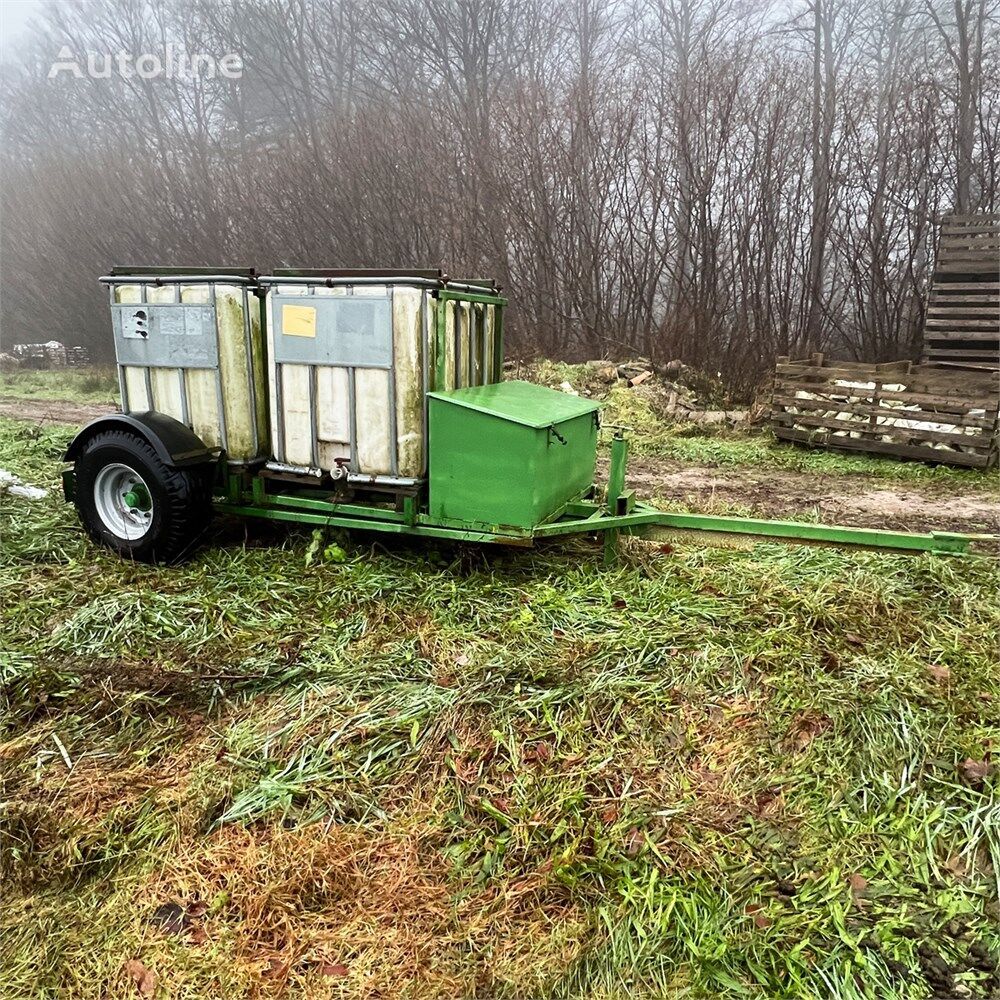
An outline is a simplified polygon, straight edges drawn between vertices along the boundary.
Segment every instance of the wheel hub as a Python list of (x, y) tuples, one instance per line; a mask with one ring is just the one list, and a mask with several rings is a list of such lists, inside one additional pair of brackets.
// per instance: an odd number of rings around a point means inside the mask
[(131, 509), (145, 512), (151, 510), (151, 499), (144, 485), (139, 481), (126, 493), (124, 494), (123, 499), (127, 507)]
[(105, 527), (118, 538), (129, 541), (141, 539), (149, 530), (152, 524), (153, 502), (146, 483), (134, 469), (122, 463), (111, 463), (100, 470), (94, 481), (94, 502), (97, 513)]

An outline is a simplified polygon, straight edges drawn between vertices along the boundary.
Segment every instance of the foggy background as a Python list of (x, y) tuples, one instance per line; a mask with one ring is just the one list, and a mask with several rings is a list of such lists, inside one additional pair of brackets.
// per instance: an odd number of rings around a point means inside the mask
[[(724, 0), (236, 0), (232, 2), (92, 0), (84, 4), (12, 5), (4, 28), (0, 244), (0, 334), (3, 346), (54, 339), (87, 346), (96, 361), (113, 358), (107, 300), (96, 279), (113, 264), (442, 267), (451, 275), (498, 278), (511, 298), (508, 323), (511, 352), (573, 359), (643, 355), (723, 372), (737, 388), (749, 385), (778, 355), (820, 350), (861, 361), (916, 357), (937, 226), (942, 213), (1000, 210), (1000, 0), (790, 0), (772, 4)], [(61, 46), (68, 45), (84, 68), (87, 52), (162, 53), (168, 41), (190, 53), (243, 56), (242, 79), (47, 78)]]

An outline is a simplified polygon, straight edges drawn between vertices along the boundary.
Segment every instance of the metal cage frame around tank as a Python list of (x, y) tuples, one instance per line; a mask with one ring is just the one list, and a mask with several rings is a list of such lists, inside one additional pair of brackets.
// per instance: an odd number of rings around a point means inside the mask
[[(481, 340), (485, 349), (486, 306), (494, 307), (492, 356), (488, 367), (480, 362), (481, 384), (501, 380), (503, 360), (503, 311), (508, 301), (499, 294), (500, 288), (490, 281), (473, 279), (449, 280), (441, 271), (332, 269), (318, 270), (280, 269), (256, 279), (271, 301), (272, 315), (282, 299), (335, 298), (315, 295), (319, 288), (345, 288), (343, 299), (353, 297), (357, 288), (385, 287), (389, 308), (391, 336), (387, 364), (341, 363), (333, 365), (347, 370), (350, 456), (346, 479), (356, 484), (405, 489), (419, 486), (426, 481), (428, 457), (428, 392), (451, 387), (446, 385), (446, 345), (448, 308), (454, 302), (455, 377), (457, 381), (461, 354), (461, 303), (483, 304)], [(273, 369), (274, 394), (271, 433), (272, 469), (317, 477), (322, 475), (319, 458), (320, 442), (316, 402), (318, 398), (317, 371), (329, 365), (303, 360), (280, 360), (267, 342), (277, 343), (278, 330), (269, 330), (265, 338), (268, 370)], [(416, 477), (400, 477), (395, 360), (397, 331), (394, 322), (394, 289), (401, 287), (416, 288), (423, 292), (420, 305), (422, 352), (422, 432), (423, 440), (421, 474)], [(369, 474), (359, 470), (358, 453), (356, 372), (364, 367), (388, 371), (386, 404), (390, 415), (390, 474)], [(287, 463), (282, 367), (288, 363), (308, 368), (311, 468)], [(434, 326), (431, 330), (430, 297), (438, 300)], [(303, 287), (299, 295), (276, 291), (281, 287)], [(469, 375), (477, 369), (471, 346), (468, 367)], [(475, 310), (470, 308), (468, 324), (475, 322)], [(468, 332), (470, 345), (475, 343), (471, 326)], [(380, 296), (363, 296), (368, 301), (378, 301)]]
[[(193, 268), (113, 268), (111, 274), (100, 277), (99, 281), (108, 286), (116, 349), (116, 367), (123, 413), (131, 413), (125, 367), (141, 367), (144, 371), (146, 398), (153, 410), (154, 404), (150, 372), (152, 368), (177, 372), (182, 415), (181, 422), (191, 426), (185, 372), (209, 370), (213, 372), (221, 448), (226, 452), (227, 462), (233, 465), (250, 465), (259, 462), (263, 451), (258, 420), (259, 401), (254, 373), (255, 363), (263, 365), (265, 358), (256, 359), (253, 347), (250, 310), (250, 295), (259, 296), (260, 285), (252, 269), (234, 269), (231, 274), (219, 269), (200, 270)], [(137, 305), (145, 305), (160, 309), (211, 309), (214, 333), (214, 357), (210, 365), (184, 365), (170, 364), (153, 359), (123, 363), (118, 349), (123, 310), (132, 309)], [(242, 310), (254, 457), (234, 460), (229, 456), (227, 427), (221, 369), (221, 349), (216, 290), (219, 285), (239, 287), (242, 293)], [(208, 302), (184, 303), (181, 297), (181, 287), (208, 285)], [(115, 288), (125, 285), (139, 286), (140, 303), (115, 302)], [(148, 286), (174, 288), (174, 302), (148, 302)], [(261, 336), (265, 341), (263, 348), (266, 356), (265, 315), (262, 301), (260, 307)]]

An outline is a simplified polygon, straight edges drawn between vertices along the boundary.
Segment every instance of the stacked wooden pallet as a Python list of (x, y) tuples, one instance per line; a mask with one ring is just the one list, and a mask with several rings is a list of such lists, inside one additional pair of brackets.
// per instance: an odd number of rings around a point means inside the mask
[(950, 371), (903, 361), (886, 364), (835, 362), (827, 366), (822, 355), (814, 355), (806, 361), (777, 360), (772, 400), (772, 426), (778, 439), (814, 445), (983, 468), (997, 464), (1000, 405), (1000, 381), (994, 372)]
[(924, 335), (923, 361), (932, 366), (1000, 371), (1000, 214), (983, 214), (972, 216), (949, 216), (943, 221), (938, 254), (928, 304)]

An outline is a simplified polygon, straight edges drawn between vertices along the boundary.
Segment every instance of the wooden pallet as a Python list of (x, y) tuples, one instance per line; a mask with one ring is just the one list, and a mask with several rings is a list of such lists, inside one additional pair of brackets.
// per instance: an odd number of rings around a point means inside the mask
[(778, 359), (772, 394), (772, 428), (777, 438), (815, 446), (865, 452), (965, 466), (984, 468), (997, 464), (1000, 441), (1000, 381), (993, 372), (951, 371), (904, 361), (885, 364), (826, 362), (822, 354), (807, 360)]
[(948, 216), (943, 222), (925, 322), (922, 361), (936, 367), (977, 369), (1000, 371), (1000, 214), (984, 214), (972, 216)]

